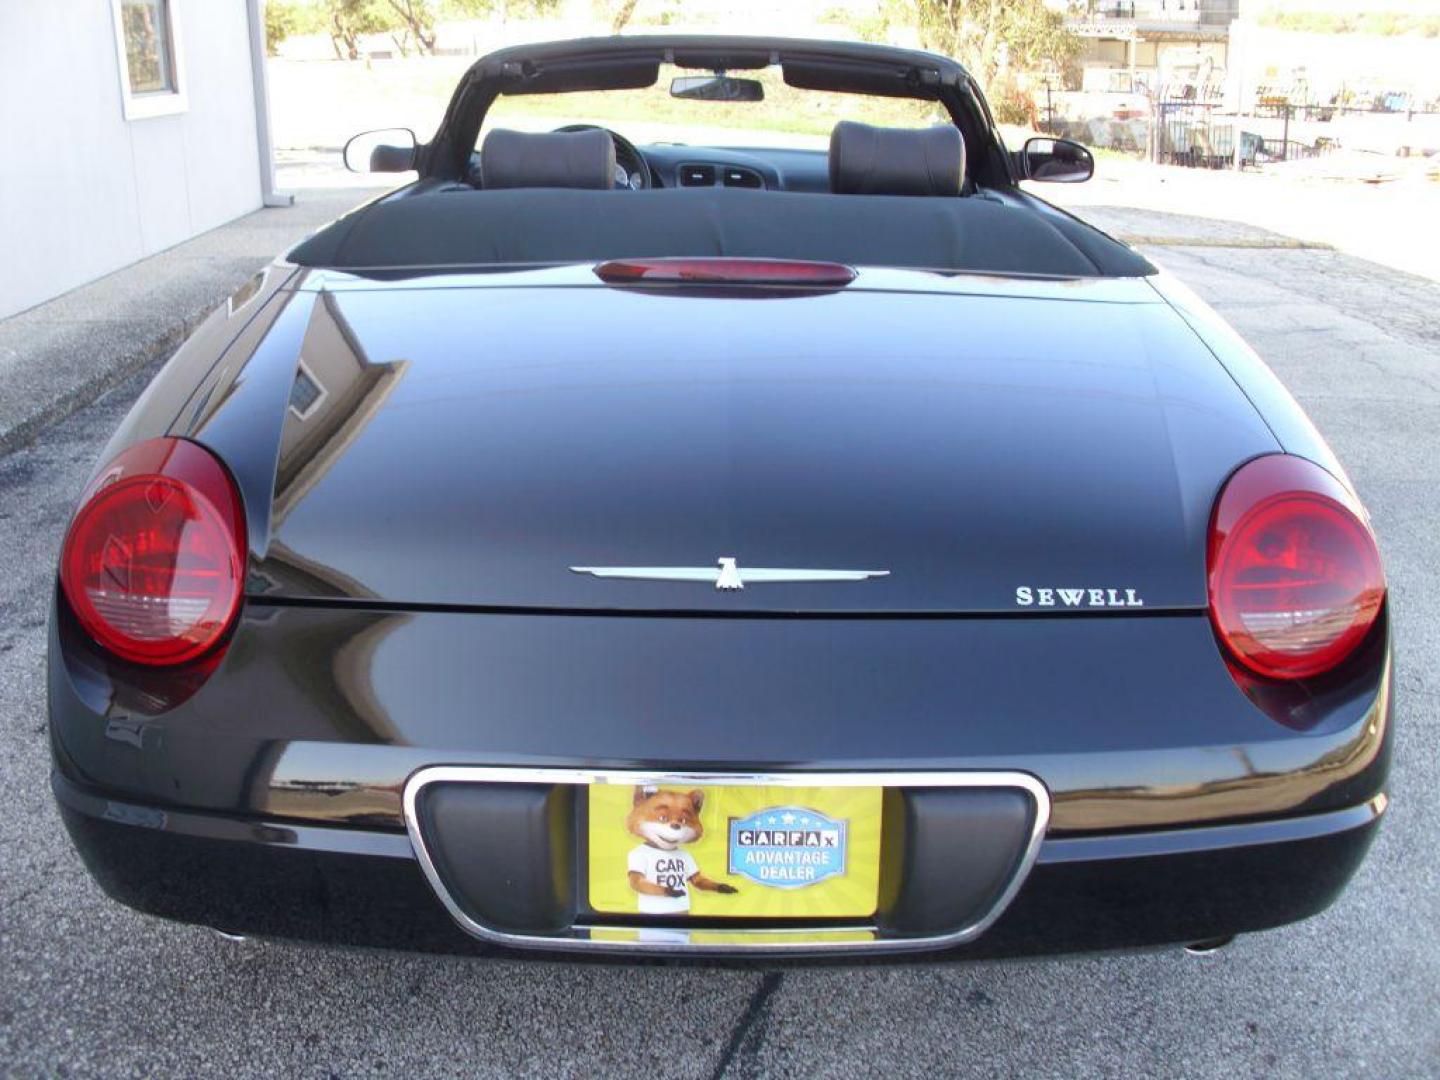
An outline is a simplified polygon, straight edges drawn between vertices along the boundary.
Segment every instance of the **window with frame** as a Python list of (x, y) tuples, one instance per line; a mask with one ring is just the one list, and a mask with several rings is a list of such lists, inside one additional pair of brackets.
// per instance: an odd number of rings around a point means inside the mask
[(170, 32), (168, 5), (164, 0), (121, 0), (122, 32), (126, 54), (128, 84), (132, 94), (164, 92), (173, 93), (176, 89), (173, 71), (173, 48)]
[(316, 411), (328, 395), (328, 392), (315, 376), (303, 357), (299, 362), (289, 398), (289, 408), (300, 421), (308, 420)]
[(182, 111), (186, 106), (172, 0), (112, 0), (124, 112), (127, 120)]

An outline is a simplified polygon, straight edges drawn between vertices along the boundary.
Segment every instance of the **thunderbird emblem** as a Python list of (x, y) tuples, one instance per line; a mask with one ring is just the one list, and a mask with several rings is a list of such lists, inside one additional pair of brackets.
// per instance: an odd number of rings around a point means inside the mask
[(716, 567), (570, 567), (572, 572), (603, 578), (664, 581), (687, 581), (711, 583), (719, 590), (742, 590), (746, 584), (857, 581), (890, 575), (888, 570), (800, 569), (758, 567), (741, 569), (735, 557), (726, 556), (718, 559)]

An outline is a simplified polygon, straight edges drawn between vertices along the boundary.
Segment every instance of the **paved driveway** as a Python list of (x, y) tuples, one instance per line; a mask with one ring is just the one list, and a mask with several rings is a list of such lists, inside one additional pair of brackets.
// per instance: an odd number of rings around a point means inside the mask
[(1440, 287), (1326, 251), (1212, 246), (1235, 233), (1215, 224), (1147, 214), (1092, 210), (1108, 227), (1165, 241), (1150, 252), (1217, 306), (1272, 363), (1336, 447), (1372, 510), (1391, 574), (1399, 653), (1399, 725), (1391, 815), (1359, 877), (1332, 911), (1305, 924), (1239, 941), (1231, 950), (1201, 961), (1174, 953), (924, 968), (746, 970), (479, 962), (222, 941), (206, 932), (138, 916), (105, 901), (69, 848), (48, 796), (43, 679), (44, 623), (51, 570), (71, 500), (102, 443), (141, 386), (133, 381), (45, 433), (37, 444), (0, 460), (0, 781), (9, 804), (0, 824), (0, 1070), (19, 1074), (202, 1075), (538, 1074), (668, 1077), (952, 1073), (1073, 1075), (1440, 1075), (1440, 731), (1436, 667), (1440, 638)]

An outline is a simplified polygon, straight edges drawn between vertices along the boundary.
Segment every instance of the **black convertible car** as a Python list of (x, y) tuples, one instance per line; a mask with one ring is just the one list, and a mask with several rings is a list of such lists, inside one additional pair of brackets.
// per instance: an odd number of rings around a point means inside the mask
[[(59, 568), (48, 656), (54, 791), (70, 836), (105, 891), (136, 909), (238, 933), (433, 950), (551, 949), (746, 955), (917, 953), (958, 957), (1218, 941), (1320, 912), (1356, 870), (1383, 814), (1391, 729), (1391, 656), (1384, 577), (1366, 512), (1329, 448), (1264, 364), (1205, 305), (1135, 252), (1020, 189), (1020, 179), (1084, 180), (1094, 166), (1083, 147), (1044, 138), (1007, 152), (973, 78), (948, 58), (895, 48), (756, 38), (633, 37), (516, 47), (480, 59), (463, 78), (433, 139), (361, 138), (348, 151), (376, 170), (417, 170), (418, 179), (336, 221), (280, 258), (208, 320), (153, 382), (109, 444), (69, 526)], [(674, 72), (673, 98), (743, 110), (773, 85), (815, 101), (906, 102), (948, 123), (900, 127), (837, 119), (827, 150), (643, 144), (596, 126), (532, 134), (494, 124), (512, 97), (652, 88)]]

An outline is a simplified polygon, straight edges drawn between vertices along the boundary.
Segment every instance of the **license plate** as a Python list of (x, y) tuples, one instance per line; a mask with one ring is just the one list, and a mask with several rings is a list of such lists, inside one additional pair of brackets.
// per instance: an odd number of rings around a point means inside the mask
[(588, 877), (590, 905), (600, 913), (699, 917), (800, 918), (867, 917), (874, 913), (878, 900), (882, 789), (739, 786), (645, 786), (591, 785), (588, 789)]

